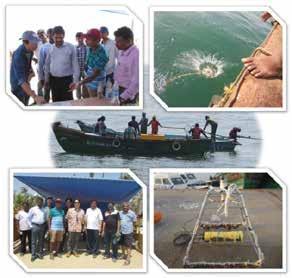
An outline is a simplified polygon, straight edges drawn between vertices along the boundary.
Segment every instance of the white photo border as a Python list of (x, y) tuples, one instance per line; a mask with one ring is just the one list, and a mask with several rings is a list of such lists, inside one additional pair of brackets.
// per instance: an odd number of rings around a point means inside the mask
[(150, 217), (149, 222), (149, 230), (150, 228), (149, 237), (150, 247), (149, 251), (152, 258), (165, 272), (174, 273), (214, 273), (218, 273), (218, 268), (212, 269), (195, 269), (175, 268), (171, 269), (166, 266), (160, 258), (156, 256), (154, 249), (154, 175), (158, 173), (191, 173), (216, 173), (220, 172), (227, 173), (267, 173), (281, 186), (282, 190), (282, 221), (283, 225), (282, 232), (282, 268), (270, 268), (248, 269), (236, 269), (232, 268), (228, 269), (220, 269), (220, 272), (229, 273), (237, 272), (238, 273), (287, 273), (287, 248), (286, 244), (287, 236), (287, 187), (273, 171), (268, 168), (198, 168), (152, 168), (148, 171), (150, 172), (149, 179), (149, 211)]
[[(102, 4), (104, 3), (89, 4), (83, 3), (85, 4), (69, 4), (65, 3), (53, 4), (48, 3), (38, 4), (40, 3), (32, 4), (24, 4), (21, 3), (17, 4), (8, 4), (5, 6), (4, 17), (4, 23), (5, 27), (4, 29), (5, 45), (4, 49), (3, 58), (5, 66), (4, 74), (5, 90), (6, 95), (12, 99), (20, 108), (26, 111), (53, 111), (88, 110), (115, 110), (119, 111), (136, 110), (142, 110), (144, 106), (144, 40), (145, 36), (144, 29), (144, 23), (137, 15), (128, 5), (124, 4)], [(26, 106), (18, 100), (18, 98), (11, 92), (8, 80), (9, 78), (9, 72), (10, 66), (9, 59), (9, 55), (7, 47), (7, 18), (7, 8), (15, 6), (17, 7), (21, 6), (42, 7), (44, 6), (69, 7), (87, 6), (88, 8), (92, 7), (97, 8), (107, 9), (114, 8), (122, 8), (127, 10), (135, 19), (140, 26), (141, 32), (141, 42), (139, 46), (139, 101), (138, 105), (128, 106), (44, 106), (40, 105), (30, 106)]]
[[(30, 273), (100, 273), (146, 273), (148, 268), (148, 252), (147, 243), (148, 235), (147, 216), (148, 218), (147, 209), (147, 187), (130, 169), (126, 168), (80, 168), (14, 168), (10, 168), (9, 171), (9, 240), (9, 254), (10, 258), (16, 262), (25, 272)], [(124, 269), (120, 268), (112, 269), (104, 269), (80, 268), (76, 269), (64, 268), (66, 269), (58, 268), (31, 268), (27, 267), (24, 263), (17, 258), (13, 251), (13, 203), (14, 175), (17, 173), (53, 173), (57, 174), (68, 173), (126, 173), (130, 175), (133, 179), (136, 182), (140, 185), (142, 189), (143, 211), (143, 251), (142, 268), (136, 268)]]
[[(152, 5), (149, 9), (149, 80), (149, 88), (150, 94), (167, 112), (176, 112), (180, 111), (187, 112), (197, 112), (201, 111), (208, 112), (234, 112), (238, 111), (251, 112), (283, 112), (287, 111), (287, 69), (288, 65), (287, 54), (288, 49), (287, 30), (287, 25), (283, 19), (269, 6), (260, 5), (260, 6), (251, 5), (245, 6), (240, 5), (236, 6), (223, 5), (219, 6), (215, 5), (210, 6), (194, 5), (189, 6), (187, 5), (177, 6), (175, 5), (157, 6)], [(160, 11), (175, 11), (179, 12), (184, 11), (195, 11), (193, 12), (211, 11), (267, 11), (281, 24), (283, 33), (283, 42), (282, 46), (283, 60), (282, 78), (283, 83), (282, 90), (282, 96), (283, 100), (282, 107), (247, 107), (243, 108), (231, 107), (221, 107), (223, 108), (215, 107), (212, 108), (208, 107), (170, 107), (155, 93), (154, 84), (154, 21), (155, 13)]]

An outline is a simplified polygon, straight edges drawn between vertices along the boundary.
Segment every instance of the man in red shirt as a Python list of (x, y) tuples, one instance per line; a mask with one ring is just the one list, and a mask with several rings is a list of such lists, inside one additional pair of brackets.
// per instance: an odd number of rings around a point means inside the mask
[(207, 135), (206, 134), (202, 128), (201, 129), (198, 123), (196, 123), (195, 126), (190, 129), (189, 132), (190, 133), (192, 134), (192, 138), (198, 140), (201, 138), (201, 134), (202, 134), (208, 139)]
[(162, 127), (162, 126), (159, 121), (157, 121), (155, 116), (153, 116), (152, 119), (148, 125), (149, 127), (151, 124), (151, 130), (152, 128), (151, 134), (158, 134), (159, 126)]

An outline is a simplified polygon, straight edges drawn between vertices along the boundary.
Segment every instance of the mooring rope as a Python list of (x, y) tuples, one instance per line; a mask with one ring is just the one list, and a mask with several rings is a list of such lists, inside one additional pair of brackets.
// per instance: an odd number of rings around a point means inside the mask
[(186, 73), (177, 75), (172, 78), (168, 79), (167, 81), (166, 79), (166, 85), (167, 85), (181, 78), (188, 76), (194, 75), (196, 74), (194, 70), (193, 72)]

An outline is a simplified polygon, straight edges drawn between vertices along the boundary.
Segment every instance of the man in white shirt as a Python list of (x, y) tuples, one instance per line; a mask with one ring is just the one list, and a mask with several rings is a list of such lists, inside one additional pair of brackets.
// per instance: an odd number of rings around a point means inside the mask
[[(37, 34), (40, 40), (38, 44), (38, 46), (35, 52), (34, 53), (37, 60), (37, 71), (39, 74), (40, 67), (39, 69), (40, 63), (39, 65), (40, 57), (40, 51), (43, 45), (45, 45), (47, 42), (47, 36), (44, 30), (43, 29), (39, 29), (37, 32)], [(38, 95), (40, 96), (44, 96), (43, 87), (42, 81), (39, 78), (37, 86), (38, 88)]]
[(97, 202), (96, 200), (92, 200), (90, 206), (91, 207), (86, 210), (85, 219), (86, 232), (87, 240), (87, 251), (86, 255), (93, 255), (93, 258), (96, 258), (99, 252), (99, 238), (102, 232), (101, 230), (102, 226), (103, 216), (101, 211), (97, 206)]
[(29, 208), (29, 204), (26, 202), (24, 202), (21, 210), (15, 215), (15, 219), (17, 220), (17, 229), (20, 236), (21, 244), (20, 256), (23, 256), (26, 252), (26, 243), (28, 239), (28, 243), (29, 251), (31, 254), (31, 225), (28, 216)]
[(37, 205), (31, 208), (28, 213), (28, 217), (32, 227), (31, 229), (32, 245), (31, 247), (32, 251), (31, 262), (35, 261), (37, 258), (42, 259), (43, 259), (44, 234), (45, 230), (46, 222), (47, 218), (45, 210), (43, 206), (43, 200), (41, 197), (37, 197), (36, 202)]
[(103, 26), (100, 29), (101, 36), (102, 38), (102, 44), (104, 47), (109, 58), (109, 60), (106, 65), (105, 69), (106, 73), (106, 84), (109, 80), (113, 86), (114, 83), (114, 79), (113, 76), (116, 65), (118, 54), (118, 50), (116, 46), (115, 41), (109, 38), (109, 32), (107, 27)]

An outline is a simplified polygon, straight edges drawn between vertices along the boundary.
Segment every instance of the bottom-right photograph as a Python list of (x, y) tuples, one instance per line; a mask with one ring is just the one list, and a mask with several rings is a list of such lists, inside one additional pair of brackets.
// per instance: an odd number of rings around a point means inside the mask
[(254, 271), (266, 269), (278, 271), (285, 268), (286, 252), (283, 248), (283, 241), (286, 235), (285, 222), (286, 217), (285, 196), (285, 187), (270, 170), (250, 169), (152, 169), (150, 178), (151, 186), (151, 231), (152, 235), (151, 252), (155, 260), (167, 271), (200, 271), (200, 269), (241, 269), (241, 271)]

